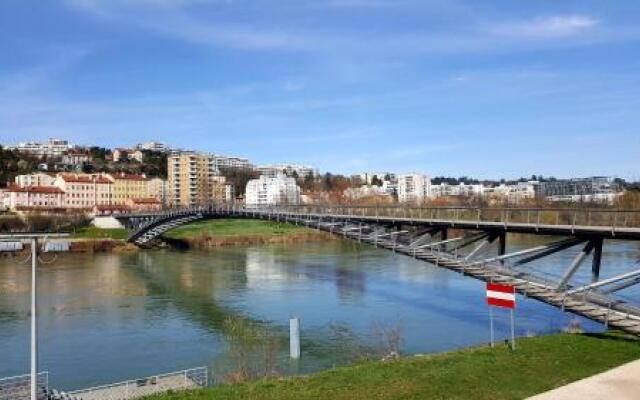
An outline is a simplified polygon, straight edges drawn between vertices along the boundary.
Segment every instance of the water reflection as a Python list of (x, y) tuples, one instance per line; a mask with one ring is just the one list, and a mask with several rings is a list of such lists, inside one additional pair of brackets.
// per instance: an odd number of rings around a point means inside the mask
[[(488, 341), (488, 322), (482, 283), (410, 258), (351, 242), (337, 242), (288, 246), (231, 247), (208, 252), (153, 251), (125, 254), (69, 254), (39, 269), (41, 349), (41, 368), (51, 371), (51, 380), (58, 388), (71, 389), (205, 364), (220, 372), (229, 366), (225, 337), (229, 334), (225, 320), (234, 319), (261, 326), (286, 342), (288, 318), (295, 314), (302, 318), (303, 357), (298, 367), (302, 373), (344, 362), (372, 343), (371, 328), (375, 321), (400, 321), (404, 328), (406, 352), (427, 352), (444, 350)], [(2, 257), (0, 264), (0, 376), (21, 374), (28, 370), (28, 325), (30, 266)], [(518, 334), (551, 332), (564, 327), (573, 317), (533, 300), (520, 298), (516, 316)], [(636, 243), (615, 243), (604, 252), (603, 277), (612, 276), (636, 260), (639, 253)], [(578, 248), (526, 266), (544, 273), (555, 274), (570, 262)], [(510, 250), (531, 246), (545, 240), (516, 237), (509, 241)], [(496, 324), (501, 336), (508, 335), (508, 317), (498, 314)], [(287, 373), (286, 345), (278, 357)], [(583, 328), (596, 330), (602, 328), (582, 319)], [(590, 271), (587, 267), (578, 274), (578, 279), (589, 279)], [(638, 289), (631, 289), (626, 295), (638, 297)]]

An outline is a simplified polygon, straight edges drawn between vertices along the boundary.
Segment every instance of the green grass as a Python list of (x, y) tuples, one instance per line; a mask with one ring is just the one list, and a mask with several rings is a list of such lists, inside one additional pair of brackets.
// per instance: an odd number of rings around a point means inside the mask
[(512, 352), (503, 345), (495, 349), (481, 347), (422, 357), (412, 357), (390, 362), (366, 362), (352, 366), (339, 368), (307, 376), (280, 380), (265, 380), (237, 385), (227, 385), (195, 391), (161, 395), (148, 398), (148, 400), (187, 400), (312, 399), (376, 400), (389, 399), (522, 399), (606, 370), (630, 361), (640, 358), (640, 341), (610, 334), (604, 335), (580, 335), (561, 334), (549, 336), (521, 339), (516, 352)]
[(176, 228), (166, 233), (165, 236), (174, 239), (185, 239), (197, 237), (202, 235), (225, 236), (273, 235), (280, 235), (305, 229), (290, 224), (268, 221), (244, 219), (214, 219), (212, 220), (200, 221)]
[(77, 229), (73, 236), (74, 238), (91, 239), (112, 239), (123, 240), (127, 239), (131, 232), (130, 230), (126, 229), (103, 229), (91, 226)]

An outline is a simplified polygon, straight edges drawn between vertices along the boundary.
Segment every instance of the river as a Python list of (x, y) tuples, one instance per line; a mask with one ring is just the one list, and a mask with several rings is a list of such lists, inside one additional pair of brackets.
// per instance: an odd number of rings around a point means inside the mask
[[(65, 254), (38, 268), (40, 369), (49, 371), (51, 386), (69, 390), (204, 365), (210, 368), (215, 380), (222, 380), (234, 367), (228, 344), (230, 319), (255, 323), (281, 341), (277, 356), (277, 369), (283, 374), (309, 372), (349, 362), (376, 349), (380, 330), (401, 330), (403, 353), (427, 353), (453, 349), (487, 342), (489, 337), (488, 309), (485, 303), (484, 283), (401, 255), (348, 241), (337, 241), (296, 245), (240, 246), (207, 251), (143, 251), (131, 253)], [(0, 377), (23, 374), (29, 371), (29, 310), (30, 266), (16, 258), (0, 257)], [(515, 316), (517, 335), (537, 335), (560, 331), (576, 318), (534, 300), (519, 297)], [(638, 243), (606, 243), (603, 264), (603, 276), (610, 276), (630, 267), (640, 256)], [(286, 341), (289, 317), (300, 316), (302, 328), (302, 357), (298, 363), (288, 362)], [(558, 266), (567, 267), (578, 248), (526, 267), (558, 274)], [(508, 314), (500, 311), (495, 313), (498, 338), (505, 339), (509, 331)], [(544, 239), (510, 240), (509, 251), (525, 247)], [(600, 325), (580, 318), (582, 328), (591, 331), (602, 330)], [(589, 266), (585, 265), (578, 279), (588, 280)], [(623, 294), (637, 299), (638, 290), (632, 289)]]

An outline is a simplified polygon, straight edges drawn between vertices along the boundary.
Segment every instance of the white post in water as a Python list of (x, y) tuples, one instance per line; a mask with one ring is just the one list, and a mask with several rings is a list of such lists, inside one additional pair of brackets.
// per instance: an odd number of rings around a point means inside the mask
[(36, 273), (37, 255), (37, 238), (32, 238), (31, 243), (32, 270), (31, 289), (31, 383), (31, 393), (30, 400), (37, 400), (37, 323), (36, 319), (37, 301)]
[(294, 316), (290, 320), (290, 357), (293, 359), (300, 359), (300, 319)]
[(511, 328), (511, 344), (512, 350), (516, 351), (515, 350), (516, 348), (515, 337), (515, 331), (514, 314), (513, 309), (510, 310)]

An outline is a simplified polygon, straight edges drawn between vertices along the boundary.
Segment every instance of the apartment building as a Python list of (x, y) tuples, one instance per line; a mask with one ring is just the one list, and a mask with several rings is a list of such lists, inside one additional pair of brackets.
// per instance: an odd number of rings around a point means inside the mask
[(222, 169), (231, 169), (229, 168), (238, 169), (253, 169), (254, 165), (246, 158), (237, 157), (233, 156), (228, 156), (211, 154), (207, 156), (212, 160), (214, 166), (218, 171)]
[(227, 183), (225, 178), (220, 175), (216, 156), (192, 152), (172, 153), (168, 158), (168, 168), (167, 201), (171, 206), (191, 206), (205, 204), (215, 201), (232, 201), (234, 194), (233, 186)]
[(60, 157), (67, 152), (73, 149), (75, 146), (71, 144), (67, 141), (54, 138), (50, 138), (46, 143), (30, 142), (22, 142), (16, 145), (6, 147), (9, 148), (8, 149), (30, 154), (41, 158), (46, 157)]
[(442, 197), (456, 196), (467, 197), (478, 197), (483, 195), (484, 185), (478, 184), (470, 184), (460, 183), (456, 185), (449, 184), (444, 182), (439, 183), (441, 184), (436, 185), (432, 184), (430, 188), (430, 196), (435, 198)]
[(543, 182), (537, 187), (537, 193), (550, 201), (578, 201), (613, 202), (623, 191), (619, 184), (615, 182), (615, 178), (607, 177), (597, 176), (595, 177), (567, 179)]
[(64, 193), (60, 188), (53, 186), (10, 186), (0, 192), (0, 208), (14, 210), (24, 209), (41, 210), (47, 210), (65, 207), (64, 200)]
[(72, 166), (78, 166), (91, 161), (91, 157), (88, 152), (78, 151), (72, 150), (63, 155), (61, 161), (62, 164)]
[(300, 187), (296, 184), (296, 180), (283, 174), (281, 174), (275, 177), (260, 176), (260, 178), (251, 180), (247, 183), (245, 199), (246, 205), (251, 208), (266, 206), (283, 205), (287, 204), (292, 205), (300, 204)]
[(111, 205), (113, 198), (113, 191), (114, 183), (106, 177), (99, 174), (82, 174), (64, 173), (58, 175), (53, 184), (64, 192), (64, 205), (68, 208), (91, 208), (97, 205)]
[(157, 177), (155, 178), (150, 178), (147, 182), (147, 192), (146, 197), (158, 199), (162, 205), (167, 204), (167, 181)]
[(430, 196), (431, 182), (429, 177), (425, 175), (416, 173), (398, 175), (398, 200), (401, 202), (413, 202), (418, 203), (423, 201)]
[(165, 152), (170, 150), (168, 146), (163, 143), (155, 141), (148, 141), (150, 142), (145, 142), (137, 144), (135, 147), (136, 150), (147, 150), (157, 152)]
[(313, 177), (319, 175), (319, 173), (317, 169), (313, 167), (299, 164), (287, 163), (282, 163), (280, 164), (264, 165), (256, 168), (260, 174), (271, 177), (275, 177), (280, 174), (284, 174), (288, 176), (296, 176), (301, 178), (309, 176)]
[(120, 162), (124, 160), (130, 160), (139, 162), (143, 162), (144, 156), (141, 150), (134, 150), (119, 148), (115, 148), (112, 153), (112, 157), (114, 162)]
[(122, 172), (120, 173), (108, 174), (104, 176), (113, 183), (112, 193), (113, 193), (111, 205), (122, 205), (126, 203), (127, 199), (147, 198), (148, 188), (148, 179), (145, 175), (131, 174)]
[(55, 176), (49, 174), (43, 173), (34, 173), (36, 174), (17, 175), (14, 180), (16, 185), (20, 187), (39, 186), (53, 186), (55, 180)]

